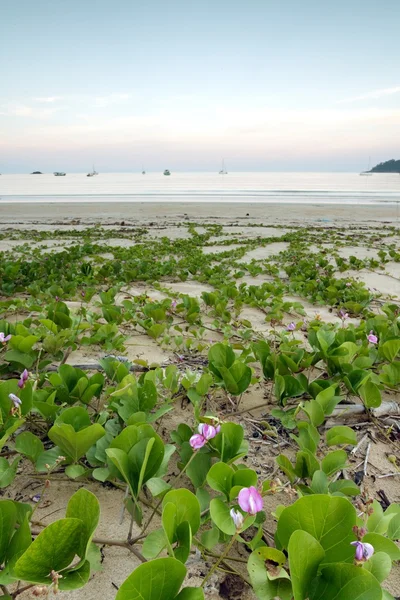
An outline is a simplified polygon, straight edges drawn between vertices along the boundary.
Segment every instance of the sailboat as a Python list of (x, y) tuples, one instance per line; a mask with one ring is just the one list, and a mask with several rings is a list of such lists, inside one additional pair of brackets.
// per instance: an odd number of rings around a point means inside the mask
[(365, 171), (360, 173), (360, 176), (370, 176), (373, 174), (370, 172), (370, 168), (371, 158), (369, 157), (368, 167), (367, 171)]
[(223, 175), (227, 174), (227, 171), (226, 171), (224, 159), (222, 161), (222, 167), (220, 171), (219, 170), (219, 174)]
[(93, 168), (92, 171), (87, 174), (87, 177), (92, 177), (96, 175), (98, 175), (98, 171), (97, 173), (95, 169), (93, 164)]

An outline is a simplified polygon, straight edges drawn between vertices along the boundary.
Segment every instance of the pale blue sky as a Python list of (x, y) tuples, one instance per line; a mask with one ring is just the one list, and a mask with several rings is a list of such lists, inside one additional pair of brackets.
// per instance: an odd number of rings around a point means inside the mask
[(336, 0), (287, 0), (139, 1), (130, 0), (5, 0), (2, 5), (0, 27), (0, 172), (26, 172), (34, 169), (84, 171), (94, 162), (101, 171), (138, 171), (143, 163), (147, 169), (216, 170), (224, 156), (231, 170), (359, 170), (367, 166), (369, 154), (373, 163), (400, 156), (400, 0)]

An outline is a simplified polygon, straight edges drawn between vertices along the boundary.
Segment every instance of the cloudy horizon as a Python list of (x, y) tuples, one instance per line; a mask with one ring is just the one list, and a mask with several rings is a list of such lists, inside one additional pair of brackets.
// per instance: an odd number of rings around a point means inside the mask
[(69, 1), (68, 6), (40, 0), (35, 3), (19, 0), (4, 7), (0, 31), (0, 47), (2, 51), (0, 110), (0, 173), (64, 170), (84, 173), (93, 163), (103, 172), (148, 170), (155, 171), (168, 167), (176, 171), (216, 171), (224, 157), (233, 171), (359, 171), (372, 164), (400, 156), (400, 82), (398, 72), (399, 43), (397, 31), (400, 3), (390, 0), (381, 8), (372, 0), (340, 0), (328, 9), (314, 0), (286, 2), (284, 11), (272, 1), (250, 0), (245, 6), (238, 0), (196, 3), (174, 0), (168, 5), (154, 0), (140, 7), (126, 0), (116, 0), (111, 8), (105, 0)]

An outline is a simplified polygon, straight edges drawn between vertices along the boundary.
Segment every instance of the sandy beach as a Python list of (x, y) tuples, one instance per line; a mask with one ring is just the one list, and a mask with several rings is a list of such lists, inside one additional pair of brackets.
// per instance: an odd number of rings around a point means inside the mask
[[(227, 281), (212, 283), (194, 274), (160, 276), (158, 282), (146, 281), (147, 273), (124, 282), (116, 280), (118, 292), (114, 299), (117, 310), (125, 310), (127, 300), (141, 305), (190, 298), (200, 306), (201, 322), (193, 327), (186, 323), (183, 338), (200, 345), (197, 351), (174, 346), (174, 335), (154, 339), (137, 323), (123, 323), (124, 344), (117, 352), (130, 361), (153, 365), (176, 365), (180, 371), (196, 368), (196, 360), (204, 361), (209, 346), (232, 334), (232, 343), (237, 342), (246, 326), (254, 339), (276, 340), (292, 322), (299, 323), (295, 336), (301, 346), (310, 351), (306, 330), (300, 323), (319, 322), (340, 329), (343, 325), (337, 305), (327, 299), (317, 301), (294, 286), (297, 278), (290, 279), (291, 251), (297, 260), (332, 266), (337, 283), (343, 278), (368, 291), (371, 310), (379, 314), (385, 302), (400, 302), (400, 265), (393, 251), (400, 246), (397, 206), (367, 206), (236, 203), (217, 204), (203, 203), (50, 203), (0, 204), (0, 252), (5, 260), (20, 259), (26, 266), (35, 258), (55, 256), (62, 251), (67, 275), (84, 240), (98, 245), (94, 254), (78, 259), (78, 273), (81, 261), (99, 271), (146, 255), (154, 264), (191, 259), (191, 253), (200, 251), (210, 268), (218, 264), (225, 268)], [(79, 598), (114, 600), (115, 590), (139, 563), (129, 550), (116, 546), (107, 546), (106, 539), (123, 539), (126, 533), (127, 517), (120, 523), (120, 509), (123, 498), (123, 490), (101, 485), (92, 479), (85, 484), (99, 498), (102, 514), (97, 535), (103, 554), (103, 570), (95, 574), (84, 589), (64, 593), (64, 597), (73, 600)], [(251, 447), (244, 463), (258, 472), (261, 480), (276, 472), (276, 458), (283, 449), (293, 458), (292, 442), (282, 428), (277, 439), (262, 435), (265, 420), (276, 406), (270, 383), (263, 381), (260, 369), (254, 366), (258, 381), (243, 394), (240, 415), (231, 419), (243, 426)], [(368, 473), (363, 479), (362, 492), (377, 498), (382, 491), (393, 502), (400, 502), (399, 486), (395, 477), (378, 478), (393, 469), (386, 456), (397, 451), (393, 443), (383, 438), (379, 430), (361, 418), (362, 422), (350, 421), (360, 440), (371, 427)], [(215, 326), (215, 316), (205, 304), (203, 293), (216, 293), (228, 282), (249, 294), (261, 293), (271, 285), (279, 286), (265, 305), (253, 301), (251, 294), (236, 313), (231, 334), (224, 334), (224, 326)], [(47, 524), (62, 515), (71, 494), (81, 486), (80, 481), (71, 481), (60, 472), (47, 493), (48, 503), (38, 511), (41, 522)], [(107, 351), (97, 345), (75, 345), (66, 358), (66, 364), (94, 368)], [(7, 490), (8, 498), (21, 497), (28, 501), (37, 484), (31, 467), (24, 464), (20, 475)], [(9, 306), (6, 294), (2, 316), (13, 326), (28, 318), (36, 324), (41, 314), (36, 305)], [(182, 422), (192, 422), (187, 406), (182, 405), (162, 419), (166, 436)], [(91, 323), (103, 324), (99, 292), (109, 288), (109, 283), (103, 282), (87, 306)], [(204, 562), (195, 555), (187, 562), (190, 585), (201, 585)], [(217, 392), (208, 409), (228, 420), (232, 410), (224, 396)], [(222, 576), (215, 576), (207, 592), (207, 600), (233, 597), (222, 594)], [(273, 512), (278, 504), (290, 502), (289, 496), (276, 495), (265, 499), (265, 511)], [(65, 299), (65, 305), (75, 319), (81, 307), (81, 297), (74, 295)], [(353, 479), (365, 454), (351, 456), (345, 475)], [(394, 594), (398, 590), (400, 571), (395, 566), (385, 586)], [(386, 389), (382, 394), (384, 402), (399, 403), (399, 391)], [(360, 327), (361, 315), (350, 314), (345, 326)], [(277, 315), (274, 320), (268, 319), (269, 303), (277, 302)], [(251, 589), (241, 589), (241, 599), (255, 600)], [(236, 557), (245, 563), (248, 552), (240, 548)], [(379, 263), (381, 252), (392, 253), (392, 259)], [(174, 315), (171, 325), (181, 323), (181, 317)], [(192, 247), (193, 235), (205, 237), (200, 239)], [(21, 594), (21, 600), (28, 600), (30, 594)], [(46, 294), (47, 284), (44, 280), (42, 293)], [(390, 427), (383, 419), (381, 427)], [(18, 293), (16, 299), (26, 296)]]
[(139, 224), (163, 220), (178, 223), (188, 219), (199, 223), (212, 221), (232, 223), (237, 220), (240, 224), (253, 223), (294, 224), (300, 226), (315, 224), (354, 226), (360, 223), (372, 225), (379, 224), (398, 225), (399, 221), (399, 206), (384, 205), (304, 204), (241, 203), (149, 202), (122, 202), (115, 200), (108, 203), (72, 203), (68, 204), (60, 202), (33, 203), (0, 203), (0, 223), (2, 227), (11, 225), (62, 223), (68, 224), (72, 220), (79, 220), (86, 224), (99, 223), (106, 225), (116, 220), (122, 220)]

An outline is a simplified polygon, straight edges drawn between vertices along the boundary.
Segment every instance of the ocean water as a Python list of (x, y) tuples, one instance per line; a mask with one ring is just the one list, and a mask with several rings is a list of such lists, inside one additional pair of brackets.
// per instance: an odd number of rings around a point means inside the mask
[(379, 204), (383, 203), (396, 204), (400, 202), (400, 174), (374, 174), (370, 176), (361, 176), (357, 173), (234, 172), (223, 175), (216, 173), (186, 173), (172, 172), (170, 176), (164, 176), (161, 172), (153, 173), (149, 172), (144, 175), (140, 173), (101, 173), (93, 177), (88, 177), (84, 174), (69, 173), (64, 177), (56, 177), (52, 174), (34, 175), (0, 175), (0, 203), (89, 202), (214, 202), (246, 202), (269, 203), (323, 204)]

